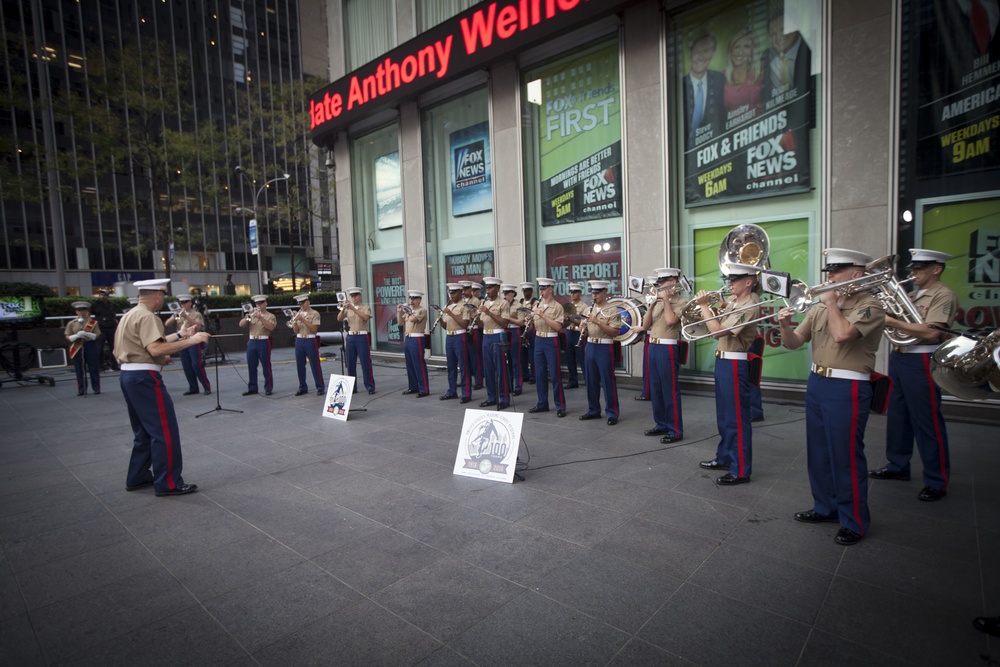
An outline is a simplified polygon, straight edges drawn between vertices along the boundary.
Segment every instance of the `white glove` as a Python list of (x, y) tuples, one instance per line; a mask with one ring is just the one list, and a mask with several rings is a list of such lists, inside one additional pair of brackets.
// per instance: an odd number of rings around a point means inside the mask
[(70, 335), (68, 338), (71, 342), (74, 342), (78, 340), (80, 336), (78, 332), (77, 334)]
[(97, 335), (91, 332), (82, 331), (77, 335), (91, 341), (96, 340)]

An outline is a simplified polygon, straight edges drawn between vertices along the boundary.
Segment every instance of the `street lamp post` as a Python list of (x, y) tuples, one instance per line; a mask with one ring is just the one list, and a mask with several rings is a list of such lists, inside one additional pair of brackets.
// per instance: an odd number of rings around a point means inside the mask
[[(253, 214), (256, 220), (259, 210), (259, 198), (268, 185), (282, 180), (287, 181), (290, 179), (290, 174), (285, 173), (283, 176), (272, 179), (264, 183), (257, 191), (254, 198), (254, 203)], [(257, 237), (258, 241), (257, 245), (259, 293), (264, 293), (262, 265), (262, 253), (260, 249), (260, 226), (258, 226)], [(255, 181), (248, 176), (242, 166), (236, 166), (235, 170), (242, 178), (246, 179), (252, 191)], [(266, 222), (266, 205), (263, 214)]]

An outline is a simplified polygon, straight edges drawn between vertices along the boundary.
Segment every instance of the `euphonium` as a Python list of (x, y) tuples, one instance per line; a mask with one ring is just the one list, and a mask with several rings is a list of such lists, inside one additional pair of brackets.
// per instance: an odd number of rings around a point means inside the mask
[[(702, 321), (701, 308), (696, 299), (692, 299), (687, 305), (681, 315), (682, 331), (686, 337), (697, 338), (704, 337), (708, 332), (708, 328)], [(725, 305), (727, 297), (731, 295), (728, 285), (719, 290), (707, 293), (709, 305), (714, 317), (721, 313), (721, 307)]]
[(1000, 329), (984, 337), (978, 338), (959, 336), (942, 343), (935, 352), (931, 361), (931, 373), (934, 380), (939, 387), (959, 398), (970, 400), (980, 400), (1000, 397), (998, 393), (990, 390), (990, 385), (1000, 386)]
[[(896, 255), (888, 255), (867, 265), (866, 272), (874, 275), (888, 271), (887, 281), (878, 285), (875, 294), (886, 314), (894, 318), (913, 324), (923, 324), (923, 319), (913, 304), (902, 285), (913, 280), (913, 276), (901, 282), (892, 271)], [(893, 327), (887, 326), (882, 330), (886, 338), (894, 344), (904, 346), (916, 343), (920, 339), (900, 331)]]

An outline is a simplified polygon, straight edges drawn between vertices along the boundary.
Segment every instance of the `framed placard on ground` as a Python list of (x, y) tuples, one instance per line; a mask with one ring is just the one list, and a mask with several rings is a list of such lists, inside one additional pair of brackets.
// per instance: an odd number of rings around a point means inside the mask
[(322, 416), (343, 421), (348, 419), (355, 381), (354, 377), (331, 374), (327, 386), (327, 395), (323, 407)]
[(477, 410), (466, 410), (453, 474), (512, 483), (514, 477), (523, 419), (523, 413)]

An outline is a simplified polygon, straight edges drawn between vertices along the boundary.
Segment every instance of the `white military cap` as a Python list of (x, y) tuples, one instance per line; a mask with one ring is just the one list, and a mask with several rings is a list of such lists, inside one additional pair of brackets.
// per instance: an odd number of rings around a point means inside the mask
[(152, 279), (137, 281), (133, 283), (133, 286), (140, 290), (154, 290), (167, 291), (170, 280), (165, 278), (163, 279)]
[(517, 285), (505, 283), (501, 285), (501, 292), (516, 292), (518, 288)]
[(551, 287), (555, 286), (555, 280), (550, 278), (539, 277), (535, 279), (540, 288)]
[(356, 287), (349, 287), (346, 292), (350, 295), (361, 294), (363, 290), (359, 287), (355, 286)]
[(254, 295), (251, 299), (254, 303), (258, 303), (267, 302), (268, 299), (266, 295)]
[(192, 297), (191, 296), (186, 294), (183, 294), (176, 297), (177, 301), (186, 302), (192, 301)]
[(471, 289), (473, 286), (473, 282), (468, 280), (461, 280), (463, 281), (459, 281), (459, 283), (462, 287), (464, 289)]
[(529, 282), (523, 282), (518, 286), (523, 290), (533, 290), (534, 288), (534, 284)]
[(823, 254), (826, 258), (826, 265), (823, 271), (828, 271), (834, 268), (848, 267), (851, 266), (864, 267), (868, 265), (873, 259), (871, 255), (855, 250), (840, 248), (828, 248), (823, 251)]
[(90, 303), (86, 301), (77, 301), (72, 303), (73, 310), (84, 309), (89, 309)]
[(598, 280), (590, 280), (589, 283), (591, 292), (595, 292), (609, 289), (610, 285), (610, 281)]
[(294, 297), (294, 298), (297, 303), (301, 303), (305, 301), (310, 299), (310, 295), (308, 294), (300, 294), (295, 296)]
[(952, 259), (952, 255), (943, 252), (918, 248), (911, 248), (909, 251), (911, 255), (911, 261), (913, 264), (932, 263), (938, 263), (945, 264), (947, 260)]
[(463, 288), (462, 284), (458, 283), (447, 283), (447, 288), (449, 292), (462, 290)]
[(407, 295), (411, 298), (422, 298), (424, 294), (420, 291), (414, 290), (409, 290)]
[(581, 284), (577, 283), (569, 283), (568, 288), (570, 292), (572, 292), (576, 291), (581, 292), (583, 291), (583, 287)]
[(679, 278), (681, 273), (680, 269), (670, 268), (658, 268), (654, 270), (656, 280), (671, 278)]
[(727, 263), (725, 267), (729, 270), (723, 272), (730, 278), (739, 277), (757, 276), (760, 272), (759, 266), (737, 263)]
[(494, 285), (498, 286), (502, 284), (502, 280), (498, 278), (494, 277), (485, 277), (483, 280), (484, 284), (488, 286)]

